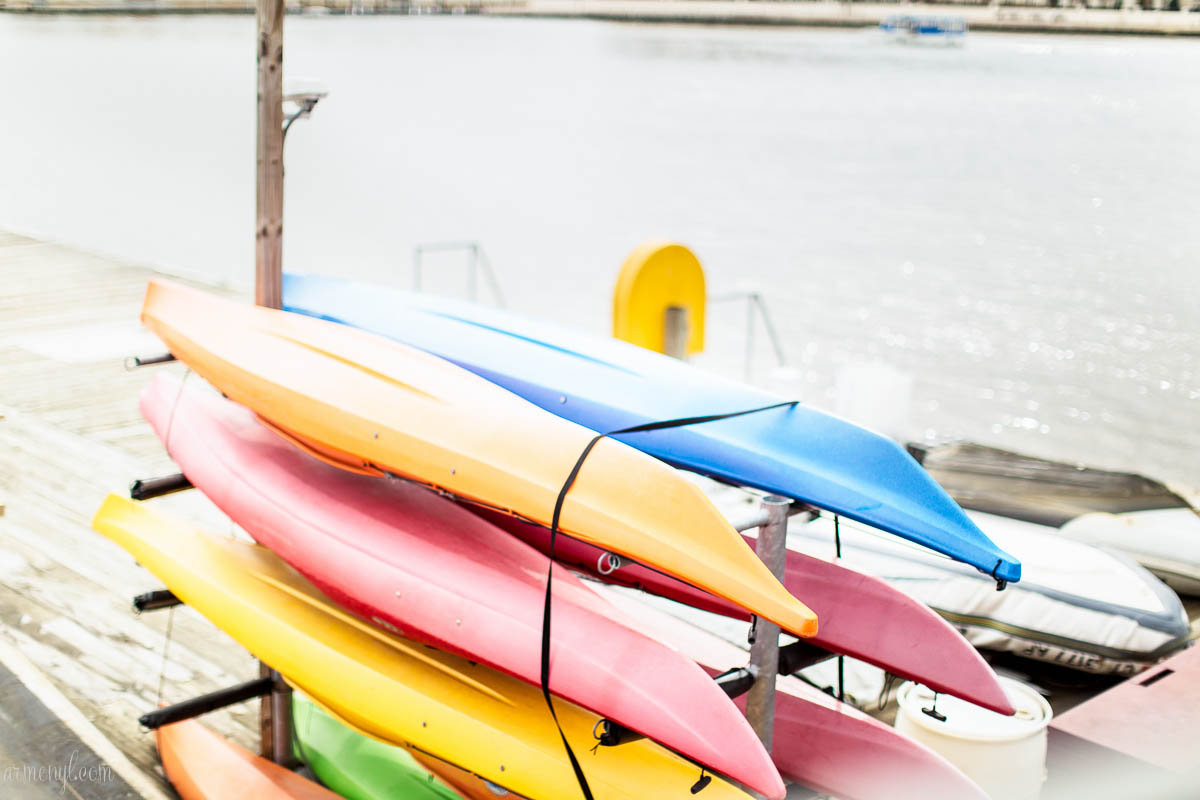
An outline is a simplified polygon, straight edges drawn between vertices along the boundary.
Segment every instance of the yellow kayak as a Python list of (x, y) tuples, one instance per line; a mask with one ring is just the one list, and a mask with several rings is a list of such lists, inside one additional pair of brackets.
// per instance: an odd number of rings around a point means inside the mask
[[(446, 361), (376, 335), (315, 318), (227, 301), (171, 282), (150, 281), (141, 318), (173, 354), (234, 401), (250, 408), (279, 432), (321, 458), (356, 471), (391, 472), (549, 526), (558, 493), (594, 432), (539, 409), (513, 394)], [(667, 465), (612, 439), (603, 439), (592, 449), (563, 505), (559, 527), (565, 533), (660, 570), (739, 605), (799, 636), (816, 634), (816, 615), (784, 589), (701, 491)]]
[[(429, 754), (517, 794), (536, 800), (558, 800), (579, 795), (579, 788), (539, 689), (483, 666), (388, 633), (339, 609), (279, 558), (263, 547), (209, 534), (116, 495), (108, 495), (93, 521), (94, 528), (121, 546), (186, 603), (278, 671), (313, 700), (355, 728), (371, 736)], [(592, 749), (598, 716), (559, 698), (555, 705), (563, 729), (578, 755), (596, 800), (689, 797), (701, 773), (697, 766), (648, 739)], [(728, 782), (716, 776), (700, 796), (704, 800), (750, 797)]]

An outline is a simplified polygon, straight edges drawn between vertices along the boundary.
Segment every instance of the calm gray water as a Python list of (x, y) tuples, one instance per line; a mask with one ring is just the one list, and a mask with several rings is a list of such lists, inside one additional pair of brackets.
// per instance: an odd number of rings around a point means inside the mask
[[(484, 243), (514, 309), (606, 332), (613, 279), (627, 252), (646, 238), (670, 238), (689, 244), (705, 263), (714, 292), (751, 284), (765, 291), (795, 373), (773, 375), (765, 346), (756, 357), (756, 376), (818, 405), (834, 408), (838, 377), (859, 364), (885, 364), (913, 381), (905, 427), (913, 436), (953, 436), (1200, 485), (1200, 155), (1194, 135), (1200, 127), (1200, 46), (1176, 40), (974, 34), (961, 51), (890, 46), (870, 32), (676, 27), (466, 18), (288, 18), (286, 72), (323, 79), (333, 93), (288, 135), (285, 252), (287, 268), (407, 283), (414, 243), (466, 238)], [(251, 18), (25, 18), (0, 14), (0, 225), (171, 269), (244, 285), (253, 263), (254, 24)], [(705, 365), (736, 374), (744, 335), (741, 306), (714, 307)], [(859, 390), (883, 412), (908, 406), (903, 393), (890, 385)], [(461, 259), (431, 261), (437, 289), (461, 286)]]

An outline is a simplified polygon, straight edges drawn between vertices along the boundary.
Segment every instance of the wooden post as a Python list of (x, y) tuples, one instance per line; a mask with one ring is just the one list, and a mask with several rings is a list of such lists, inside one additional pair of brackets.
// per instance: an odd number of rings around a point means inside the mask
[(257, 0), (257, 79), (258, 93), (256, 209), (256, 261), (255, 302), (263, 307), (280, 308), (282, 304), (283, 146), (283, 20), (285, 9), (284, 0)]
[[(779, 626), (758, 617), (756, 623), (755, 640), (751, 647), (750, 662), (752, 669), (757, 669), (757, 677), (747, 696), (746, 717), (769, 753), (772, 749), (776, 678), (779, 660)], [(790, 502), (785, 498), (771, 494), (762, 500), (767, 522), (760, 527), (756, 544), (756, 554), (779, 580), (784, 580), (786, 565), (786, 534)]]
[[(283, 146), (283, 21), (285, 10), (285, 0), (257, 0), (257, 130), (255, 303), (276, 309), (282, 307)], [(291, 764), (291, 693), (285, 683), (266, 664), (260, 664), (260, 674), (274, 676), (276, 685), (271, 694), (262, 698), (260, 710), (260, 749), (262, 756), (283, 765)]]
[(680, 306), (670, 306), (665, 309), (663, 352), (667, 355), (677, 359), (684, 360), (687, 355), (687, 345), (689, 334), (688, 308)]

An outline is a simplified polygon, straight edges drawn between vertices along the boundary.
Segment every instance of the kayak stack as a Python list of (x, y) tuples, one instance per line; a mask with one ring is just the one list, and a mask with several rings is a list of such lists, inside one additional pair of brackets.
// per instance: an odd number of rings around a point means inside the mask
[(673, 465), (727, 482), (799, 500), (896, 535), (970, 565), (999, 581), (1020, 580), (1020, 562), (996, 546), (912, 457), (898, 443), (833, 416), (795, 403), (772, 408), (789, 399), (697, 370), (680, 361), (617, 340), (594, 337), (487, 307), (330, 278), (285, 274), (282, 299), (286, 309), (372, 331), (448, 359), (556, 415), (600, 433), (658, 421), (733, 413), (762, 407), (770, 410), (683, 427), (619, 434), (613, 437)]
[[(287, 277), (284, 312), (239, 304), (165, 281), (149, 284), (141, 319), (195, 376), (156, 375), (142, 392), (140, 409), (185, 477), (254, 542), (214, 534), (145, 504), (112, 495), (99, 508), (93, 526), (131, 554), (178, 598), (231, 636), (299, 692), (293, 704), (294, 753), (327, 789), (235, 748), (191, 721), (160, 728), (159, 744), (167, 774), (184, 797), (243, 797), (231, 787), (267, 785), (260, 797), (434, 798), (514, 796), (529, 798), (784, 798), (786, 780), (851, 799), (917, 796), (983, 797), (976, 786), (932, 751), (794, 678), (779, 678), (774, 748), (768, 754), (744, 716), (744, 704), (721, 676), (746, 665), (744, 651), (642, 604), (620, 584), (738, 619), (772, 620), (819, 657), (846, 654), (1004, 714), (1013, 710), (992, 671), (960, 634), (927, 608), (880, 580), (802, 553), (789, 552), (786, 578), (778, 581), (685, 469), (827, 509), (954, 557), (1001, 583), (1020, 579), (1020, 563), (991, 543), (906, 453), (859, 428), (744, 387), (713, 383), (681, 364), (645, 361), (635, 347), (616, 360), (569, 338), (541, 339), (526, 320), (473, 318), (479, 309), (441, 307), (367, 286)], [(596, 435), (678, 417), (742, 413), (739, 417), (623, 435)]]
[[(169, 452), (192, 482), (258, 542), (273, 551), (342, 608), (388, 631), (479, 662), (533, 685), (538, 683), (544, 583), (549, 565), (545, 557), (457, 505), (420, 486), (383, 478), (365, 478), (326, 464), (299, 451), (257, 422), (251, 412), (205, 391), (183, 391), (179, 382), (160, 374), (143, 393), (141, 410), (161, 437), (170, 429)], [(596, 600), (566, 569), (557, 566), (552, 577), (556, 634), (551, 649), (550, 690), (633, 731), (667, 743), (710, 768), (761, 785), (775, 770), (747, 724), (717, 685), (702, 670), (681, 655), (595, 612)], [(540, 700), (532, 711), (546, 713)]]

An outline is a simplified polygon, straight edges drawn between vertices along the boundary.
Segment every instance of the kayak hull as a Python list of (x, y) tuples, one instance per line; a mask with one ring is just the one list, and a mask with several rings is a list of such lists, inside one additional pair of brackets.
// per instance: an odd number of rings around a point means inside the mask
[[(549, 525), (560, 489), (594, 434), (585, 429), (546, 413), (506, 391), (436, 357), (378, 336), (297, 314), (234, 303), (172, 283), (150, 281), (141, 320), (162, 339), (172, 353), (235, 402), (245, 405), (294, 439), (356, 471), (387, 471)], [(816, 615), (786, 591), (700, 491), (662, 463), (608, 438), (595, 444), (561, 507), (562, 530), (660, 569), (732, 601), (800, 636), (816, 633)]]
[[(958, 769), (923, 745), (795, 677), (778, 676), (776, 690), (772, 757), (784, 778), (846, 800), (922, 800), (931, 796), (960, 800), (986, 800), (987, 795)], [(615, 605), (624, 618), (647, 634), (675, 646), (715, 675), (746, 663), (746, 652), (730, 643), (642, 602), (634, 591), (596, 586), (594, 590), (604, 602), (598, 608)], [(744, 711), (746, 694), (735, 700)]]
[[(991, 668), (974, 647), (945, 620), (922, 603), (877, 578), (794, 550), (787, 550), (785, 585), (791, 592), (802, 592), (822, 622), (819, 633), (807, 641), (822, 648), (871, 663), (905, 679), (913, 680), (1003, 714), (1012, 714), (1013, 708)], [(556, 542), (555, 558), (606, 582), (633, 587), (710, 612), (748, 621), (749, 616), (739, 607), (643, 565), (622, 560), (614, 570), (604, 549), (561, 536)], [(543, 528), (488, 509), (474, 509), (477, 513), (545, 554), (549, 551), (549, 532)], [(747, 544), (755, 542), (747, 535)]]
[[(540, 680), (541, 628), (548, 560), (536, 551), (455, 504), (419, 486), (397, 480), (350, 474), (305, 455), (259, 424), (251, 412), (194, 385), (188, 388), (172, 376), (158, 375), (141, 395), (141, 410), (189, 481), (262, 545), (273, 551), (342, 607), (393, 632), (486, 664), (537, 686)], [(666, 746), (769, 797), (783, 797), (784, 785), (756, 735), (721, 689), (689, 659), (591, 609), (595, 598), (566, 569), (555, 567), (550, 691)]]
[[(849, 568), (880, 577), (940, 614), (975, 647), (1096, 674), (1134, 675), (1189, 643), (1189, 620), (1181, 600), (1170, 588), (1120, 552), (1097, 548), (1064, 537), (1057, 529), (971, 511), (976, 522), (1005, 547), (1025, 554), (1026, 579), (998, 593), (987, 579), (965, 566), (887, 540), (850, 524), (841, 525), (842, 562)], [(834, 531), (825, 519), (789, 527), (789, 546), (813, 555), (829, 554), (834, 545)]]
[(424, 767), (457, 790), (462, 796), (471, 800), (494, 800), (499, 795), (507, 797), (513, 800), (525, 800), (521, 796), (512, 794), (503, 795), (499, 789), (481, 778), (454, 765), (420, 753), (414, 756)]
[(320, 781), (346, 800), (461, 800), (461, 796), (419, 764), (412, 755), (402, 748), (375, 740), (349, 729), (302, 695), (292, 694), (293, 754), (308, 766)]
[[(300, 691), (356, 729), (378, 739), (422, 750), (533, 800), (556, 800), (578, 792), (577, 780), (564, 755), (562, 742), (538, 689), (482, 665), (416, 643), (377, 628), (338, 608), (274, 554), (262, 547), (209, 534), (115, 495), (107, 496), (92, 525), (132, 555), (180, 599), (279, 672)], [(564, 734), (582, 757), (585, 772), (595, 798), (687, 797), (700, 768), (646, 738), (589, 752), (598, 716), (560, 698), (554, 703)], [(707, 791), (711, 799), (748, 797), (724, 779), (716, 778)]]
[(155, 741), (167, 778), (183, 800), (338, 800), (338, 795), (277, 764), (255, 755), (217, 735), (194, 719), (160, 727), (155, 732)]
[[(618, 341), (594, 337), (475, 305), (318, 276), (284, 275), (284, 308), (369, 330), (439, 355), (517, 394), (541, 408), (596, 431), (609, 432), (651, 422), (744, 411), (775, 405), (786, 399), (709, 375), (674, 359)], [(1019, 581), (1021, 563), (991, 542), (913, 458), (897, 443), (833, 416), (798, 404), (695, 425), (618, 435), (618, 439), (674, 465), (725, 481), (797, 499), (895, 534), (969, 564), (999, 580)]]

